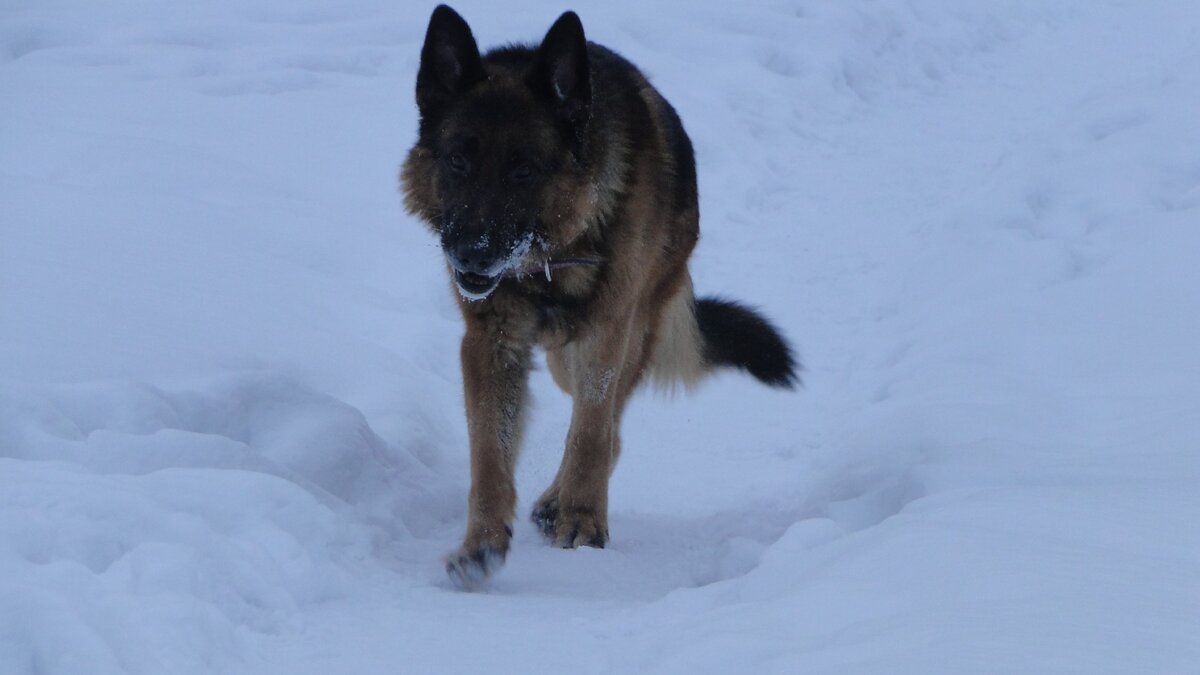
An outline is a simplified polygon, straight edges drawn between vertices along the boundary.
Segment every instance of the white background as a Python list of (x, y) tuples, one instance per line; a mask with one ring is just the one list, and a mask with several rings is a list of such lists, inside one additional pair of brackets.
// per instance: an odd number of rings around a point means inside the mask
[[(439, 564), (464, 531), (468, 459), (456, 352), (461, 326), (434, 238), (402, 210), (395, 175), (417, 129), (412, 85), (430, 5), (378, 0), (169, 3), (0, 2), (0, 673), (394, 673), (415, 672), (1198, 673), (1200, 653), (1200, 6), (1192, 0), (792, 0), (668, 3), (622, 0), (577, 6), (589, 36), (637, 62), (679, 111), (698, 151), (703, 235), (692, 268), (699, 294), (720, 293), (761, 307), (797, 345), (806, 365), (805, 390), (780, 394), (735, 373), (716, 376), (694, 397), (638, 397), (624, 423), (624, 453), (611, 487), (611, 548), (562, 552), (545, 546), (524, 516), (556, 469), (570, 409), (543, 369), (534, 375), (535, 412), (519, 470), (520, 520), (508, 565), (484, 594), (452, 591)], [(525, 0), (458, 4), (483, 46), (540, 38), (564, 6)]]

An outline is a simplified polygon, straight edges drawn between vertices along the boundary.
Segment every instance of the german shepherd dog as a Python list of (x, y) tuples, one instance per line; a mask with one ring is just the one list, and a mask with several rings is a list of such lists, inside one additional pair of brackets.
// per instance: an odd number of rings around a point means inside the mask
[(434, 10), (425, 37), (416, 84), (419, 135), (400, 172), (406, 208), (429, 226), (439, 239), (465, 322), (461, 351), (471, 462), (468, 526), (462, 547), (447, 558), (446, 571), (455, 583), (468, 589), (480, 586), (502, 565), (510, 545), (515, 507), (514, 465), (521, 440), (533, 347), (542, 346), (554, 381), (573, 398), (573, 412), (560, 469), (532, 510), (532, 520), (549, 541), (558, 547), (604, 546), (608, 540), (608, 482), (621, 449), (618, 434), (625, 403), (647, 375), (662, 383), (694, 384), (704, 373), (720, 366), (739, 367), (770, 386), (788, 388), (798, 383), (792, 351), (776, 329), (753, 309), (723, 299), (695, 299), (687, 262), (698, 238), (697, 178), (692, 145), (674, 109), (632, 64), (609, 49), (587, 41), (578, 15), (562, 13), (538, 46), (503, 46), (481, 55), (468, 24), (444, 4)]

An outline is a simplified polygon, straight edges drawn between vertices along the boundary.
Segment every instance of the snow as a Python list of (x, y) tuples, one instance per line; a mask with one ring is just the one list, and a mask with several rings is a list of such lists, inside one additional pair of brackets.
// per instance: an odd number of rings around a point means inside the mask
[[(571, 409), (543, 369), (533, 376), (535, 406), (518, 473), (522, 517), (506, 567), (485, 593), (453, 591), (439, 564), (464, 531), (468, 471), (456, 346), (462, 329), (436, 240), (401, 209), (395, 173), (417, 130), (411, 90), (429, 7), (363, 0), (332, 4), (276, 0), (172, 3), (5, 2), (0, 14), (0, 673), (742, 672), (918, 673), (1027, 672), (1196, 673), (1200, 630), (1200, 265), (1200, 7), (1190, 0), (776, 0), (663, 4), (623, 0), (576, 6), (590, 37), (638, 62), (679, 111), (698, 151), (704, 234), (692, 266), (697, 289), (758, 304), (798, 345), (806, 366), (804, 391), (780, 394), (737, 374), (717, 375), (692, 396), (639, 396), (624, 419), (623, 456), (611, 486), (610, 548), (563, 551), (546, 547), (524, 516), (555, 472)], [(540, 37), (564, 6), (523, 0), (456, 3), (484, 46)]]

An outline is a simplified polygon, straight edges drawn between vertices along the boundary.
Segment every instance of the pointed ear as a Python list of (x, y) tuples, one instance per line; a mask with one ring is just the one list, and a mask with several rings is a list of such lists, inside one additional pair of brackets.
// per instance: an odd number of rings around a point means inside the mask
[(421, 60), (417, 78), (416, 94), (417, 104), (423, 116), (435, 113), (472, 85), (486, 77), (476, 42), (467, 23), (457, 12), (445, 5), (439, 5), (432, 14), (421, 53)]
[(538, 50), (536, 64), (532, 76), (534, 80), (531, 84), (535, 90), (552, 99), (570, 122), (577, 125), (586, 122), (590, 112), (591, 96), (591, 83), (586, 40), (580, 19), (574, 12), (568, 11), (561, 15), (548, 32)]

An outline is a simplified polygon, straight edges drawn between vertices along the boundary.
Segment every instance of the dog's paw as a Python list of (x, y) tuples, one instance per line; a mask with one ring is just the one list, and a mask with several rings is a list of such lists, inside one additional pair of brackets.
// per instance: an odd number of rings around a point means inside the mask
[(471, 591), (481, 589), (493, 575), (503, 567), (512, 537), (512, 527), (504, 524), (491, 528), (479, 528), (469, 532), (465, 542), (458, 550), (445, 558), (445, 570), (452, 583), (461, 589)]
[(553, 531), (553, 540), (555, 545), (562, 548), (575, 548), (581, 546), (604, 548), (608, 540), (607, 520), (594, 509), (588, 508), (580, 508), (564, 509), (560, 508), (556, 515)]
[(480, 548), (469, 550), (464, 547), (446, 557), (445, 562), (445, 570), (452, 583), (462, 590), (473, 591), (482, 589), (493, 575), (503, 567), (506, 556), (506, 551), (493, 546), (485, 546)]
[(539, 502), (533, 512), (531, 518), (545, 537), (555, 545), (561, 548), (574, 548), (585, 546), (604, 548), (608, 540), (607, 519), (594, 508), (561, 508), (556, 500)]

